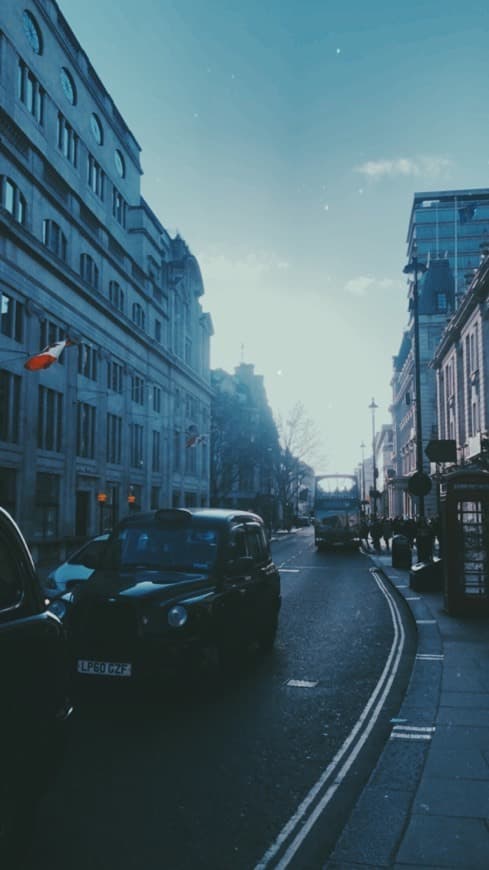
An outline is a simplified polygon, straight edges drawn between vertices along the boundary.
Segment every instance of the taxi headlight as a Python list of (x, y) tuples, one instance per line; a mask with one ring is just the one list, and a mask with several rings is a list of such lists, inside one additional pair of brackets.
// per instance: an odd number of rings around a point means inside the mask
[(173, 628), (178, 628), (183, 627), (186, 623), (188, 619), (188, 613), (185, 607), (181, 605), (175, 605), (169, 610), (168, 615), (168, 621), (169, 625)]

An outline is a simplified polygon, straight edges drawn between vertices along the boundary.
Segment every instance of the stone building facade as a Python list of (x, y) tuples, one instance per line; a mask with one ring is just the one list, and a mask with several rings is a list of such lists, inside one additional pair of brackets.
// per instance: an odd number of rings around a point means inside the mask
[[(205, 289), (197, 261), (181, 237), (171, 238), (141, 194), (140, 148), (54, 0), (3, 0), (0, 17), (0, 502), (14, 513), (39, 558), (52, 558), (74, 542), (113, 524), (126, 510), (159, 506), (209, 504), (209, 448), (205, 442), (186, 448), (188, 427), (209, 430), (211, 396), (209, 354), (212, 323), (200, 304)], [(26, 372), (23, 362), (43, 347), (68, 337), (72, 341), (55, 364), (41, 372)]]
[[(403, 336), (398, 354), (393, 358), (392, 393), (393, 452), (392, 463), (392, 474), (388, 485), (390, 489), (389, 504), (392, 515), (416, 516), (417, 510), (417, 500), (408, 493), (408, 480), (416, 470), (416, 403), (414, 357), (414, 326), (411, 304), (410, 309), (411, 315), (408, 327)], [(454, 308), (454, 283), (449, 261), (445, 259), (432, 259), (428, 270), (418, 282), (418, 302), (420, 349), (420, 373), (423, 465), (428, 471), (428, 461), (424, 454), (428, 441), (438, 436), (436, 393), (436, 378), (430, 363), (448, 319)], [(436, 497), (433, 491), (425, 500), (425, 512), (427, 516), (436, 513)], [(410, 285), (410, 294), (414, 293), (414, 287)]]
[[(220, 369), (213, 370), (211, 379), (214, 390), (212, 402), (211, 451), (211, 504), (253, 510), (263, 516), (269, 526), (275, 526), (280, 518), (277, 497), (277, 470), (280, 459), (280, 448), (278, 432), (267, 398), (262, 375), (257, 375), (252, 364), (241, 362), (232, 374)], [(305, 473), (304, 481), (311, 481)]]
[(486, 464), (488, 460), (489, 411), (489, 261), (487, 255), (470, 284), (461, 304), (445, 329), (432, 363), (436, 376), (439, 438), (457, 441), (457, 463), (477, 462)]

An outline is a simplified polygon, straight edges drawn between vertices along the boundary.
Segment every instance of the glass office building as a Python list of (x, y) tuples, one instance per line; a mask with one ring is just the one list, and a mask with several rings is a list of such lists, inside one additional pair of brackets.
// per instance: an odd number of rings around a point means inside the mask
[(409, 224), (407, 241), (408, 249), (408, 260), (412, 257), (415, 244), (418, 259), (428, 265), (434, 259), (448, 259), (455, 281), (456, 304), (459, 304), (481, 261), (482, 251), (489, 246), (489, 189), (474, 189), (476, 190), (435, 191), (415, 193)]

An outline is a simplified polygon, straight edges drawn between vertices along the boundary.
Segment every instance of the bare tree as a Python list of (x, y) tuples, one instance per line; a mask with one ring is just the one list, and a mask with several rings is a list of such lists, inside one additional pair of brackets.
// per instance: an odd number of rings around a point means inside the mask
[(276, 473), (276, 482), (278, 498), (280, 503), (283, 520), (286, 527), (291, 527), (297, 508), (300, 491), (310, 462), (319, 461), (324, 468), (325, 460), (320, 452), (321, 446), (320, 435), (316, 425), (306, 414), (303, 404), (299, 401), (293, 407), (285, 418), (279, 416), (277, 424), (281, 446), (280, 457)]

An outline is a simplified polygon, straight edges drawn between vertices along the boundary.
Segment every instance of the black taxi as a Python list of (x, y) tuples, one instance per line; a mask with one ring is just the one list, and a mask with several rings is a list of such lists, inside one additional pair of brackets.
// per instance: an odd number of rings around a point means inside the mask
[(0, 866), (14, 867), (21, 851), (26, 847), (37, 797), (51, 781), (54, 757), (59, 761), (72, 708), (68, 697), (69, 663), (65, 630), (58, 618), (46, 610), (31, 554), (17, 525), (7, 511), (0, 507), (0, 694), (1, 700), (0, 733), (1, 772), (0, 781)]
[(252, 643), (266, 651), (272, 648), (276, 634), (281, 600), (279, 572), (272, 560), (263, 520), (251, 512), (205, 508), (176, 508), (135, 514), (124, 519), (112, 532), (91, 578), (73, 591), (65, 618), (78, 682), (118, 681), (128, 683), (174, 675), (180, 664), (197, 664), (211, 650), (215, 651), (222, 666), (230, 670)]

